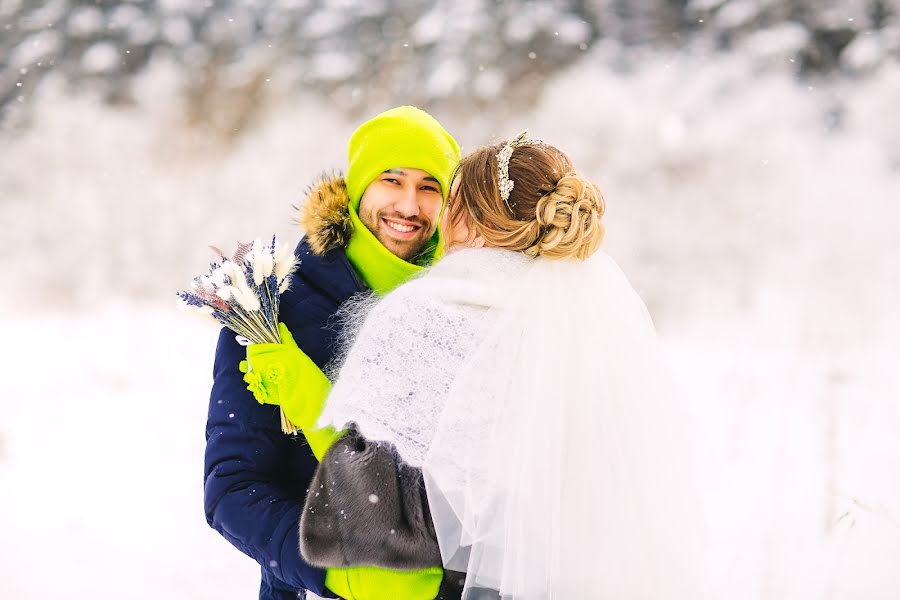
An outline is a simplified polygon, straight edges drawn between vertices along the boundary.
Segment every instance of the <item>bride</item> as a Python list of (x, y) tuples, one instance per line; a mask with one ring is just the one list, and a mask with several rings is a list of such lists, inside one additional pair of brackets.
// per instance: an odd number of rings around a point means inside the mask
[(508, 142), (475, 150), (460, 163), (441, 224), (446, 254), (433, 268), (366, 309), (357, 306), (355, 334), (312, 433), (332, 432), (301, 518), (301, 551), (308, 562), (324, 567), (370, 566), (400, 570), (445, 569), (438, 597), (523, 599), (694, 599), (703, 597), (699, 505), (693, 485), (689, 447), (673, 391), (664, 377), (652, 323), (643, 304), (613, 260), (602, 251), (604, 199), (597, 187), (577, 173), (565, 153), (524, 133)]

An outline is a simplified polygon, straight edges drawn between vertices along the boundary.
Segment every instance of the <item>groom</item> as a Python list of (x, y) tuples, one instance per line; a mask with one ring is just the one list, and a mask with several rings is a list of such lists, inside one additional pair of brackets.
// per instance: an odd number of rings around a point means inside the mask
[[(421, 110), (407, 106), (389, 110), (360, 125), (349, 141), (347, 177), (325, 177), (311, 187), (299, 218), (307, 233), (294, 252), (300, 261), (291, 287), (282, 297), (279, 320), (287, 326), (300, 348), (322, 369), (333, 359), (340, 325), (333, 315), (353, 295), (370, 290), (383, 295), (431, 263), (439, 243), (438, 220), (459, 156), (459, 145), (437, 121)], [(408, 598), (440, 585), (440, 576), (403, 572), (368, 569), (317, 569), (304, 562), (299, 553), (298, 524), (308, 487), (318, 463), (304, 435), (290, 436), (281, 432), (278, 406), (259, 404), (246, 388), (237, 364), (246, 356), (232, 332), (223, 328), (217, 345), (206, 435), (204, 504), (208, 523), (234, 545), (261, 565), (260, 600), (289, 600), (308, 590), (322, 597), (347, 596), (351, 575), (357, 599), (391, 590), (409, 590)]]

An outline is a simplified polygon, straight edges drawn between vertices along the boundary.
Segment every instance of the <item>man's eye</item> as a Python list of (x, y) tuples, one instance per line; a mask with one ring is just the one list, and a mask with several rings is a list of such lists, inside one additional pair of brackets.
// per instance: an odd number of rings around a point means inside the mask
[(384, 178), (383, 181), (384, 181), (395, 184), (399, 184), (399, 182), (397, 179), (393, 178)]
[(439, 190), (435, 187), (434, 186), (426, 185), (427, 186), (423, 186), (422, 189), (425, 190), (434, 192), (439, 193)]

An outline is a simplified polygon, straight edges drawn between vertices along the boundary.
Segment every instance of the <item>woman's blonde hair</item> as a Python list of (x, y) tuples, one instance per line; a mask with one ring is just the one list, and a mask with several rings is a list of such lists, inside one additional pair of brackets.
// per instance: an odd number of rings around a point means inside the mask
[(514, 184), (507, 201), (502, 200), (499, 189), (498, 156), (503, 143), (476, 149), (461, 160), (455, 176), (459, 181), (459, 187), (448, 208), (450, 222), (456, 224), (469, 217), (476, 233), (492, 246), (523, 252), (527, 255), (558, 259), (570, 258), (585, 259), (595, 252), (603, 240), (605, 229), (601, 221), (605, 208), (605, 202), (601, 192), (594, 184), (577, 174), (569, 158), (555, 147), (543, 144), (516, 147), (510, 157), (508, 173)]

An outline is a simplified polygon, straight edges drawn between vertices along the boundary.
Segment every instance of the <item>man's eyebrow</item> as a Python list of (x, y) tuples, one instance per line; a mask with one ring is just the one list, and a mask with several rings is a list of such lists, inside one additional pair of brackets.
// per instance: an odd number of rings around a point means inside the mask
[[(407, 175), (403, 170), (399, 169), (388, 169), (382, 173), (388, 173), (395, 174), (406, 177)], [(440, 182), (435, 178), (431, 176), (427, 176), (424, 180), (440, 184)]]

